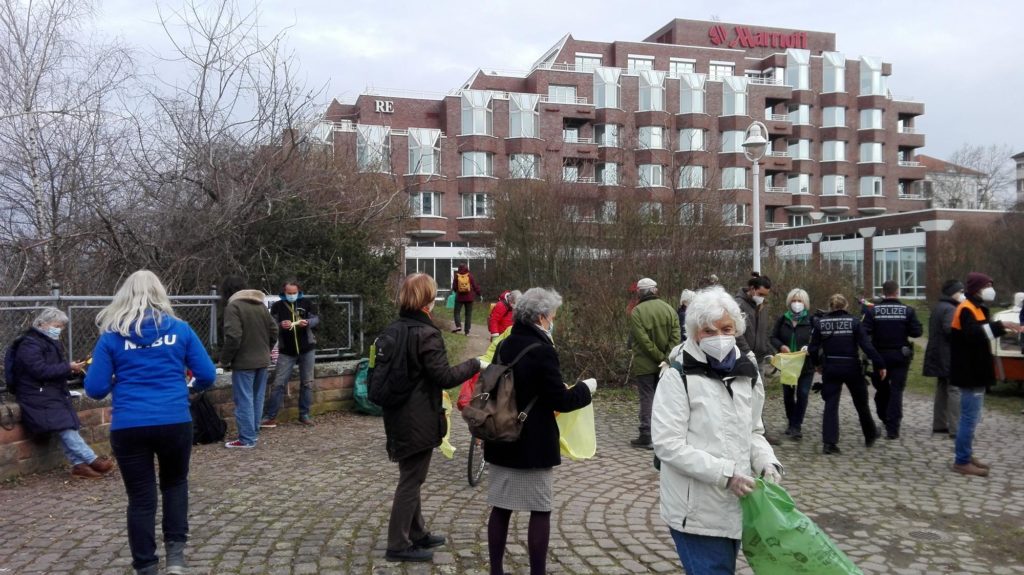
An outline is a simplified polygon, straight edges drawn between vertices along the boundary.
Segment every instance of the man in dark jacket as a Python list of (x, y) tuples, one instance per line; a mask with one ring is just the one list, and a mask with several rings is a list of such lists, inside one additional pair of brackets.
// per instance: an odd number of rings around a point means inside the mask
[(639, 436), (630, 442), (633, 447), (653, 449), (650, 432), (650, 422), (652, 406), (660, 370), (660, 363), (667, 362), (669, 352), (681, 342), (681, 330), (678, 314), (669, 304), (658, 297), (657, 283), (653, 279), (643, 278), (637, 282), (639, 301), (630, 314), (630, 338), (633, 357), (631, 372), (639, 393)]
[(276, 427), (276, 417), (281, 407), (284, 395), (294, 367), (298, 363), (300, 378), (299, 409), (299, 423), (309, 426), (314, 424), (310, 412), (313, 401), (313, 374), (315, 363), (316, 341), (314, 331), (319, 324), (316, 305), (303, 294), (297, 280), (291, 279), (285, 283), (279, 300), (272, 305), (270, 312), (280, 329), (278, 336), (279, 353), (271, 395), (260, 426), (266, 428)]
[(961, 302), (954, 313), (950, 338), (950, 383), (960, 389), (961, 398), (959, 427), (956, 435), (954, 471), (964, 475), (987, 476), (990, 468), (973, 456), (973, 438), (975, 429), (979, 420), (986, 390), (996, 383), (991, 343), (1009, 330), (1020, 331), (1020, 323), (992, 321), (987, 304), (995, 300), (996, 294), (991, 277), (977, 272), (970, 272), (965, 283), (965, 301)]
[[(453, 333), (464, 330), (464, 334), (468, 336), (471, 328), (473, 303), (481, 294), (481, 290), (466, 263), (461, 263), (453, 277), (451, 287), (452, 292), (455, 293), (455, 306), (453, 312), (454, 326)], [(460, 317), (464, 308), (465, 317), (464, 328)]]
[(954, 313), (958, 305), (965, 299), (963, 283), (955, 279), (945, 281), (941, 289), (942, 296), (932, 310), (929, 322), (928, 341), (924, 358), (923, 375), (937, 378), (933, 407), (932, 433), (946, 433), (951, 438), (955, 438), (959, 420), (959, 408), (960, 400), (958, 387), (949, 385), (950, 359), (950, 338)]
[(876, 373), (872, 373), (872, 382), (876, 390), (875, 399), (876, 411), (886, 428), (886, 439), (893, 440), (898, 438), (903, 414), (902, 410), (903, 394), (906, 384), (908, 368), (914, 352), (913, 344), (907, 339), (919, 337), (923, 334), (923, 326), (917, 318), (915, 310), (899, 301), (899, 286), (896, 281), (888, 280), (882, 284), (883, 300), (866, 311), (862, 322), (866, 334), (871, 338), (873, 346), (884, 358), (888, 377), (882, 378)]
[[(746, 288), (740, 291), (734, 298), (747, 320), (746, 332), (737, 336), (737, 344), (740, 350), (745, 354), (753, 353), (752, 361), (758, 366), (758, 372), (763, 379), (764, 359), (773, 353), (770, 338), (772, 324), (768, 314), (768, 307), (765, 303), (765, 299), (770, 293), (772, 286), (772, 282), (770, 278), (755, 272), (748, 281)], [(780, 441), (777, 435), (769, 431), (766, 423), (764, 435), (771, 445), (779, 445)]]
[(223, 367), (231, 370), (232, 384), (238, 438), (225, 444), (229, 448), (250, 448), (255, 447), (259, 432), (259, 419), (263, 412), (267, 371), (270, 364), (272, 347), (277, 341), (277, 327), (264, 302), (265, 296), (261, 290), (243, 289), (231, 294), (224, 294), (228, 299), (224, 319), (224, 345), (221, 351), (220, 362)]

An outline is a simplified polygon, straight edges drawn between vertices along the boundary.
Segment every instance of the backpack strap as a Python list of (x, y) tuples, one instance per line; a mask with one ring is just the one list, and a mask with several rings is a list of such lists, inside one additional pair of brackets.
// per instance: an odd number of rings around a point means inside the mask
[[(504, 365), (510, 369), (528, 352), (535, 348), (541, 347), (542, 343), (533, 343), (524, 348), (509, 364), (498, 364), (500, 365)], [(525, 422), (529, 413), (540, 396), (536, 395), (518, 415), (517, 418), (520, 422)], [(498, 352), (498, 350), (504, 342), (504, 340), (496, 346), (495, 357), (500, 359)]]

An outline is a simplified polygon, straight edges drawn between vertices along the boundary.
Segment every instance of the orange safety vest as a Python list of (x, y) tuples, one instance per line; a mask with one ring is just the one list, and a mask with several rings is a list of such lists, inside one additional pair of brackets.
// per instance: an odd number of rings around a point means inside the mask
[(952, 323), (952, 329), (961, 330), (962, 328), (960, 319), (962, 310), (965, 309), (970, 310), (976, 321), (981, 322), (987, 321), (983, 311), (974, 304), (968, 299), (966, 299), (960, 303), (956, 309)]

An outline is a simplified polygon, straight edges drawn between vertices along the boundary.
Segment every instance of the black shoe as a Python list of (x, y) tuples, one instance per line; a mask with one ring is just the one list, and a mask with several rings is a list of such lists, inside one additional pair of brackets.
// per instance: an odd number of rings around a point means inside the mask
[(781, 441), (778, 436), (772, 433), (767, 432), (763, 433), (766, 440), (770, 445), (776, 446), (781, 445)]
[(652, 441), (650, 435), (641, 435), (635, 439), (630, 441), (630, 445), (637, 448), (649, 449), (653, 449)]
[(897, 433), (887, 433), (886, 435), (886, 439), (889, 440), (895, 440), (899, 439), (899, 434)]
[(944, 428), (942, 429), (933, 429), (932, 432), (934, 434), (946, 434), (950, 433), (948, 428)]
[(865, 438), (865, 446), (869, 448), (873, 446), (877, 440), (882, 434), (876, 430), (873, 434)]
[(802, 439), (802, 431), (798, 428), (794, 428), (791, 433), (790, 436), (791, 439), (798, 441)]
[(793, 435), (794, 429), (792, 426), (789, 426), (784, 433), (787, 437), (791, 437)]
[(840, 448), (834, 444), (824, 444), (823, 449), (823, 454), (827, 455), (834, 454), (840, 454), (841, 452)]
[(428, 534), (421, 538), (413, 541), (414, 546), (420, 549), (429, 549), (441, 546), (446, 543), (446, 538), (441, 535)]
[(388, 550), (385, 554), (385, 559), (389, 561), (398, 562), (425, 562), (433, 560), (433, 551), (418, 548), (414, 546), (407, 549), (399, 551), (394, 551)]

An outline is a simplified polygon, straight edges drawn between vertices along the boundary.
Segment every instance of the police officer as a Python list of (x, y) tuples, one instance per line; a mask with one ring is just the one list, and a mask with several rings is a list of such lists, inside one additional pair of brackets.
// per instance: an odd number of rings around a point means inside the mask
[(883, 358), (887, 369), (887, 377), (882, 377), (877, 373), (872, 373), (872, 383), (876, 390), (874, 399), (877, 413), (885, 426), (887, 440), (898, 439), (902, 417), (903, 394), (906, 384), (909, 364), (913, 356), (914, 345), (907, 339), (919, 337), (923, 334), (923, 327), (916, 315), (915, 309), (898, 301), (899, 287), (896, 281), (890, 280), (882, 284), (883, 300), (868, 309), (864, 315), (863, 326), (874, 347)]
[(844, 295), (836, 294), (829, 298), (829, 312), (818, 320), (808, 347), (808, 353), (816, 369), (822, 372), (822, 397), (825, 402), (822, 437), (823, 435), (823, 454), (838, 454), (839, 424), (838, 412), (842, 388), (844, 383), (850, 391), (859, 419), (867, 448), (871, 447), (880, 435), (870, 411), (868, 403), (868, 393), (859, 359), (858, 348), (866, 353), (874, 364), (875, 369), (884, 378), (886, 374), (884, 361), (863, 332), (860, 322), (847, 311), (848, 303)]

